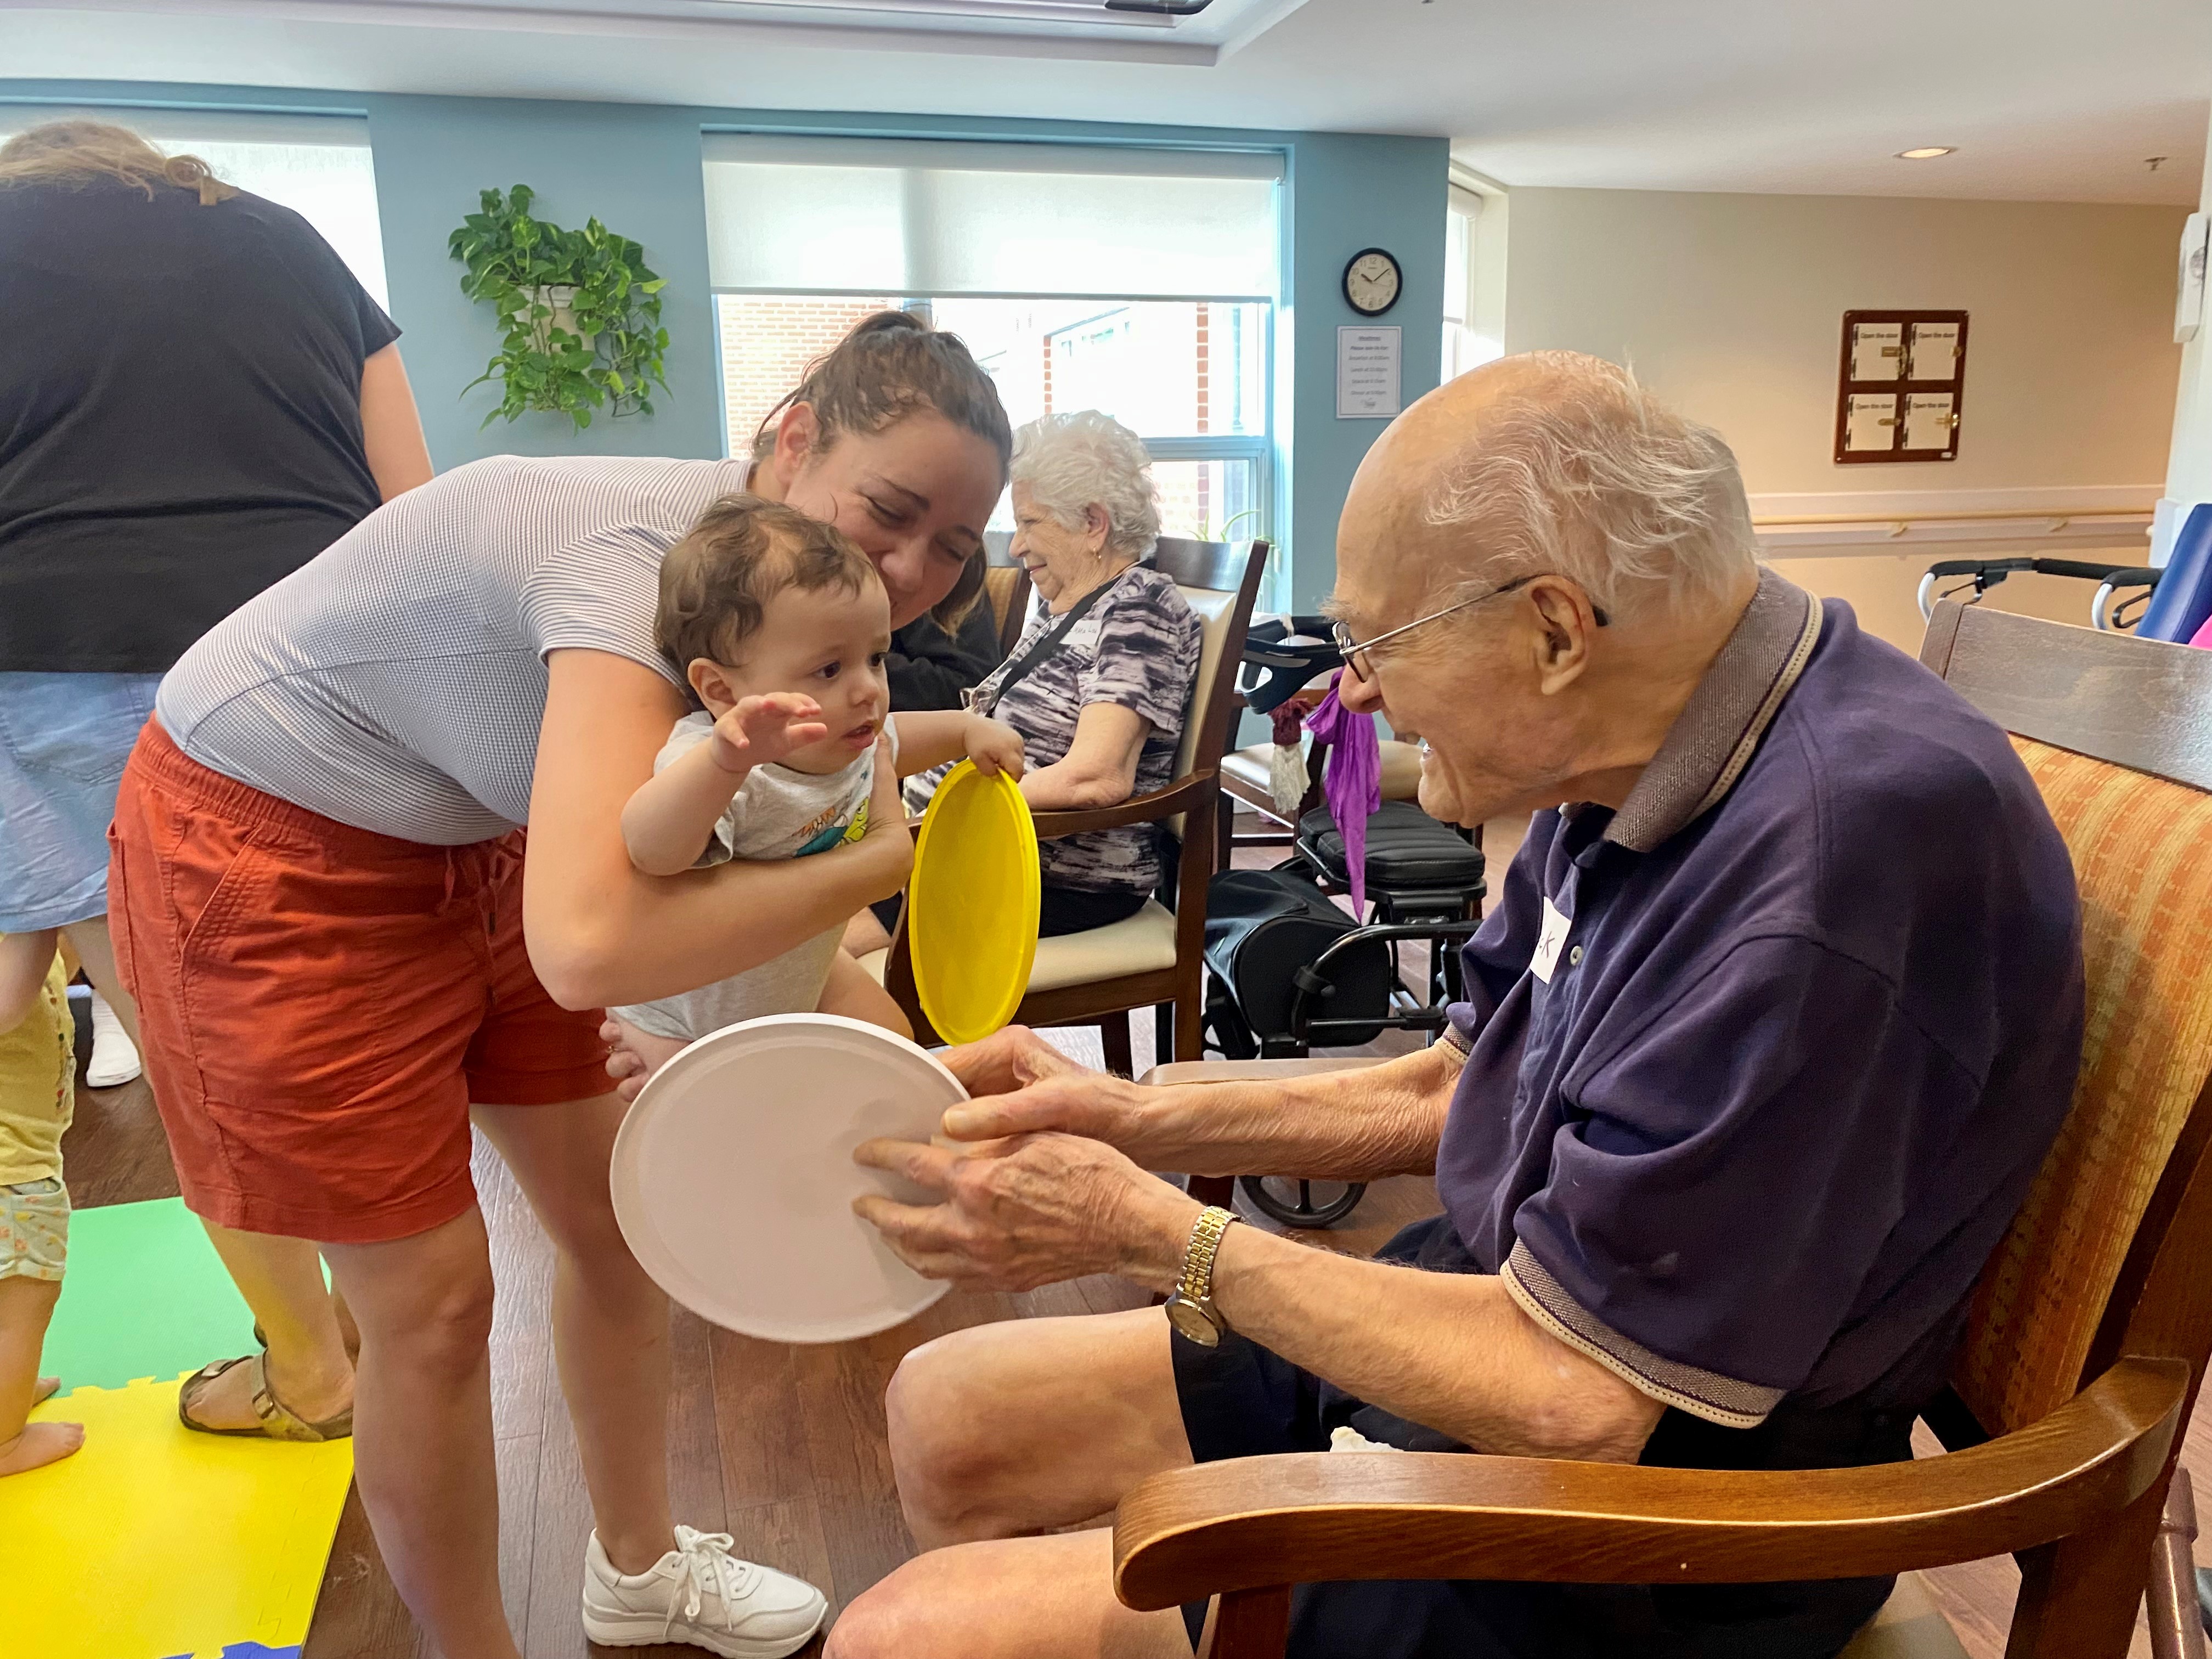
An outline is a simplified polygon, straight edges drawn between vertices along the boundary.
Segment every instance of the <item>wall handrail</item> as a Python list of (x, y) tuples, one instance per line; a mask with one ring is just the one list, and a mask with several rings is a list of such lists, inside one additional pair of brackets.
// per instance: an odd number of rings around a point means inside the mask
[(2002, 520), (2022, 523), (2052, 522), (2060, 526), (2089, 521), (2148, 522), (2152, 515), (2148, 509), (2136, 510), (2098, 507), (2069, 512), (2013, 509), (1870, 514), (1835, 514), (1753, 516), (1754, 528), (1765, 526), (1882, 525)]

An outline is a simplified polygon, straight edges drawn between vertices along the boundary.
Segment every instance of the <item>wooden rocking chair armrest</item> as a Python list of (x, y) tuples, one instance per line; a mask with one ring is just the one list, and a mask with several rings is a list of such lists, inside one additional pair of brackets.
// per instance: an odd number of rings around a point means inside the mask
[(1136, 796), (1112, 807), (1062, 811), (1038, 811), (1032, 815), (1040, 842), (1133, 823), (1152, 822), (1190, 811), (1202, 804), (1218, 786), (1215, 772), (1209, 768), (1189, 774), (1162, 789)]
[(1135, 1080), (1139, 1086), (1170, 1086), (1249, 1081), (1285, 1080), (1303, 1077), (1370, 1069), (1402, 1057), (1377, 1055), (1242, 1060), (1210, 1060), (1173, 1062), (1153, 1066)]
[(1416, 1577), (1632, 1583), (1747, 1582), (1877, 1576), (2021, 1551), (2070, 1534), (2147, 1492), (2161, 1469), (2189, 1384), (2189, 1366), (2180, 1359), (2127, 1357), (2040, 1422), (1969, 1450), (1899, 1463), (1820, 1471), (1715, 1471), (1450, 1454), (1298, 1454), (1224, 1461), (1157, 1475), (1139, 1485), (1121, 1504), (1115, 1526), (1115, 1589), (1124, 1604), (1142, 1611), (1302, 1583)]

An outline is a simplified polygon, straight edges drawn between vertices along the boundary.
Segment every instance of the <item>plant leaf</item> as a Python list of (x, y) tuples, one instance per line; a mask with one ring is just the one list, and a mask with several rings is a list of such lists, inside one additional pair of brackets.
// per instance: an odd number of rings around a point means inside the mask
[[(663, 356), (671, 337), (659, 321), (665, 280), (644, 264), (641, 244), (611, 232), (594, 215), (580, 231), (567, 229), (530, 213), (536, 194), (526, 185), (480, 191), (481, 212), (467, 215), (448, 238), (448, 255), (466, 267), (459, 286), (468, 299), (492, 306), (499, 320), (501, 349), (465, 392), (494, 380), (501, 387), (501, 405), (486, 416), (484, 424), (533, 411), (567, 414), (576, 433), (588, 428), (594, 411), (605, 406), (613, 417), (653, 413), (649, 388), (665, 388)], [(556, 311), (544, 289), (570, 288), (567, 327), (553, 322)]]

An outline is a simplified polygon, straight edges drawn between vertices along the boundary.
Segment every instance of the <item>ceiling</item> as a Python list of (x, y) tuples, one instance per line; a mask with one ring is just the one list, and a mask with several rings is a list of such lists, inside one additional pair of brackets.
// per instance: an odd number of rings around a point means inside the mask
[[(167, 80), (512, 96), (1420, 133), (1452, 137), (1455, 156), (1507, 185), (2195, 204), (2212, 91), (2212, 6), (2201, 0), (1222, 0), (1183, 22), (1062, 15), (1067, 0), (842, 0), (839, 16), (813, 0), (82, 0), (69, 7), (0, 0), (0, 64), (24, 77)], [(1959, 147), (1935, 161), (1899, 161), (1894, 151), (1925, 143)]]

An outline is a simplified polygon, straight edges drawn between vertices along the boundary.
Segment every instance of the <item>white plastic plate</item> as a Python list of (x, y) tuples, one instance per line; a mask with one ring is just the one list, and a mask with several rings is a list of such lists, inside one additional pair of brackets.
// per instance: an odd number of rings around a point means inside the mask
[(929, 1142), (947, 1108), (967, 1098), (962, 1085), (937, 1060), (908, 1040), (874, 1026), (837, 1016), (809, 1013), (757, 1018), (695, 1041), (649, 1079), (616, 1139), (611, 1176), (614, 1208), (623, 1235), (643, 1268), (674, 1300), (718, 1325), (760, 1340), (821, 1344), (864, 1337), (899, 1324), (933, 1305), (949, 1287), (913, 1273), (849, 1206), (859, 1194), (880, 1191), (906, 1202), (930, 1203), (934, 1195), (852, 1163), (854, 1148), (876, 1136)]

